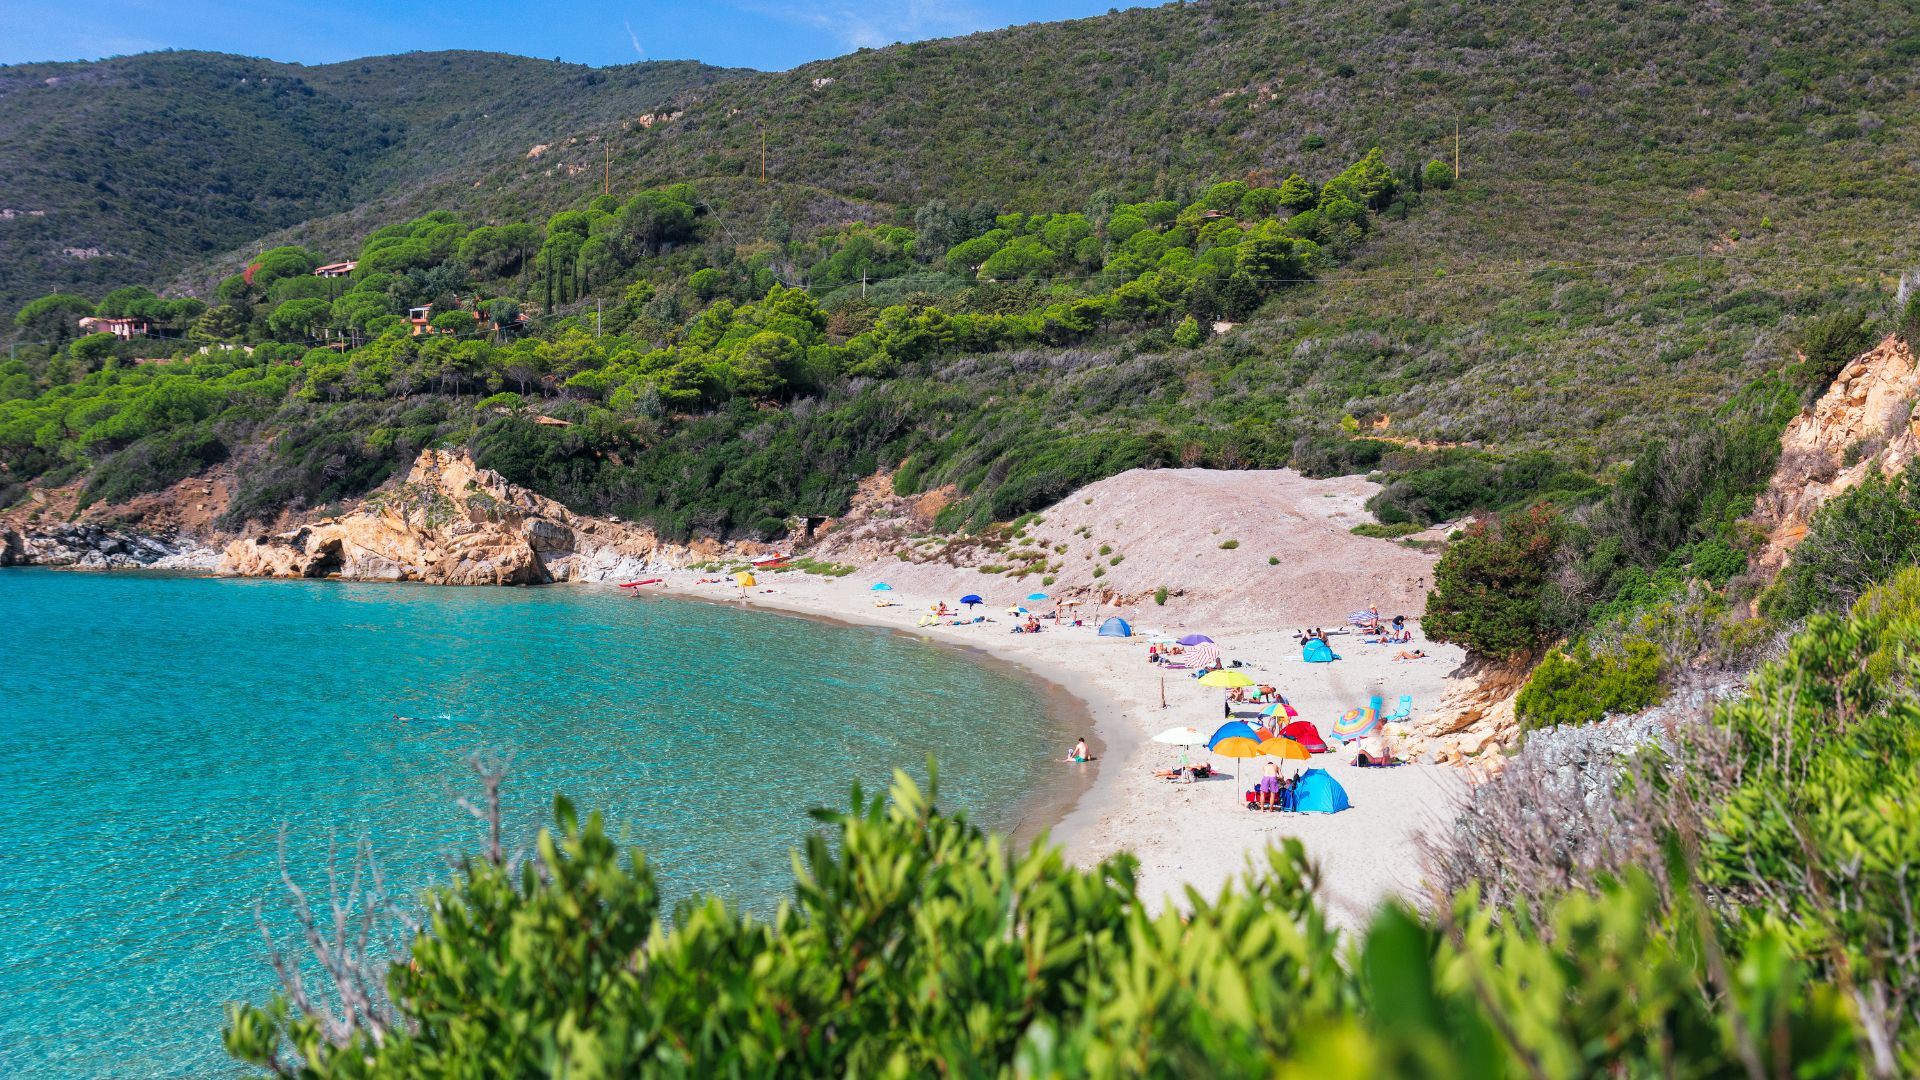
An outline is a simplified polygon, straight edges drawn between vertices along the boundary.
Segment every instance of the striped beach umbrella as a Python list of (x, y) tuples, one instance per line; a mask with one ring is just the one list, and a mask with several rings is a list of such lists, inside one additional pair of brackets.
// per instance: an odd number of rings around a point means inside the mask
[(1283, 696), (1281, 699), (1262, 708), (1259, 715), (1265, 717), (1283, 716), (1287, 718), (1293, 718), (1299, 716), (1297, 711)]
[(1376, 709), (1362, 707), (1350, 710), (1334, 721), (1330, 728), (1333, 737), (1343, 742), (1351, 741), (1363, 737), (1370, 732), (1378, 725), (1379, 719)]
[(1201, 644), (1187, 647), (1181, 657), (1182, 663), (1188, 668), (1200, 668), (1210, 666), (1219, 659), (1219, 650), (1217, 645), (1210, 643)]

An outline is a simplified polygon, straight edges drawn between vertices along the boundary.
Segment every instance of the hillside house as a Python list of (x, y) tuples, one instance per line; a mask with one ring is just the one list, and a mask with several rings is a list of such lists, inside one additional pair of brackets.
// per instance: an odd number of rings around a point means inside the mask
[(432, 303), (421, 306), (410, 308), (408, 312), (408, 320), (412, 327), (411, 333), (414, 337), (429, 332), (433, 309)]
[(357, 261), (352, 260), (319, 266), (313, 272), (314, 276), (322, 278), (341, 278), (350, 275), (357, 267)]
[(144, 337), (153, 336), (153, 328), (148, 319), (134, 317), (116, 318), (86, 317), (78, 321), (79, 328), (86, 333), (109, 333), (124, 340), (130, 340), (136, 337)]

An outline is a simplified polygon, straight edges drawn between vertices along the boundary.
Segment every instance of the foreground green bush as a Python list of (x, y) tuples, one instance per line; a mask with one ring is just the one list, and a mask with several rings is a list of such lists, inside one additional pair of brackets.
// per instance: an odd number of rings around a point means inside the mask
[(1187, 896), (1189, 911), (1152, 914), (1139, 898), (1129, 855), (1077, 870), (1046, 844), (1017, 856), (900, 775), (888, 800), (855, 797), (851, 813), (819, 813), (836, 835), (812, 837), (796, 860), (795, 898), (765, 923), (709, 898), (685, 902), (665, 921), (647, 860), (612, 843), (597, 815), (581, 820), (563, 799), (532, 860), (513, 872), (490, 860), (470, 859), (456, 884), (428, 894), (430, 925), (386, 978), (399, 1014), (379, 1036), (366, 1025), (330, 1041), (317, 1020), (277, 1002), (231, 1009), (225, 1044), (240, 1060), (293, 1077), (701, 1075), (1432, 1076), (1748, 1075), (1858, 1075), (1861, 1047), (1847, 1001), (1786, 952), (1784, 935), (1759, 927), (1728, 968), (1710, 919), (1682, 878), (1660, 886), (1642, 874), (1560, 902), (1546, 925), (1497, 921), (1468, 894), (1435, 922), (1389, 907), (1355, 940), (1331, 930), (1313, 898), (1315, 873), (1291, 839), (1217, 898)]

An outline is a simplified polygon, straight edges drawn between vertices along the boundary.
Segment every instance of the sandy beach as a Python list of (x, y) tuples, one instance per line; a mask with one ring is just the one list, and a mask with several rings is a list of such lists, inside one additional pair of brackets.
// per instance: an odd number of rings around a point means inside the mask
[[(1236, 624), (1227, 611), (1212, 619), (1191, 607), (1177, 621), (1135, 608), (1084, 608), (1083, 626), (1046, 624), (1041, 634), (1013, 634), (1005, 609), (1015, 583), (996, 582), (1000, 606), (975, 609), (995, 620), (968, 626), (918, 625), (932, 602), (953, 603), (962, 592), (925, 585), (875, 594), (871, 572), (836, 579), (793, 572), (761, 574), (759, 586), (743, 595), (731, 584), (694, 584), (703, 574), (678, 571), (656, 587), (662, 593), (898, 629), (935, 641), (981, 650), (1061, 688), (1083, 703), (1099, 748), (1099, 760), (1083, 765), (1060, 762), (1062, 790), (1083, 789), (1072, 801), (1040, 799), (1040, 815), (1062, 812), (1050, 835), (1078, 863), (1087, 864), (1120, 850), (1131, 850), (1141, 861), (1141, 893), (1154, 903), (1182, 903), (1188, 887), (1210, 896), (1280, 837), (1297, 836), (1321, 867), (1323, 898), (1335, 923), (1354, 927), (1386, 897), (1407, 894), (1419, 884), (1414, 836), (1447, 813), (1463, 782), (1457, 769), (1422, 763), (1381, 770), (1354, 767), (1351, 747), (1316, 756), (1310, 765), (1326, 768), (1347, 790), (1353, 808), (1335, 815), (1285, 815), (1244, 810), (1241, 795), (1259, 772), (1260, 760), (1239, 761), (1241, 784), (1233, 780), (1236, 761), (1194, 749), (1192, 761), (1212, 761), (1225, 777), (1177, 784), (1151, 775), (1175, 762), (1181, 750), (1150, 741), (1156, 732), (1189, 724), (1210, 733), (1222, 720), (1224, 692), (1147, 662), (1148, 641), (1155, 636), (1205, 632), (1256, 681), (1275, 684), (1325, 735), (1333, 718), (1381, 693), (1390, 709), (1402, 694), (1413, 696), (1415, 713), (1438, 702), (1448, 673), (1462, 660), (1459, 650), (1415, 639), (1429, 657), (1409, 662), (1391, 659), (1401, 646), (1364, 645), (1356, 634), (1332, 638), (1341, 660), (1330, 664), (1305, 664), (1291, 626), (1277, 626), (1251, 611)], [(1097, 636), (1098, 620), (1115, 613), (1128, 620), (1137, 632), (1129, 639)], [(987, 595), (990, 589), (957, 576), (948, 584)], [(1345, 614), (1330, 612), (1308, 625), (1341, 626)], [(892, 600), (892, 607), (875, 607), (876, 597)], [(1290, 773), (1308, 763), (1287, 763)]]

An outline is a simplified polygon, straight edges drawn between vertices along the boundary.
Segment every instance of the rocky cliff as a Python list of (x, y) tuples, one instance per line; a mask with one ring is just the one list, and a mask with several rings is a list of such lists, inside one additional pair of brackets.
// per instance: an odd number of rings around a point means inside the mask
[(229, 544), (219, 560), (218, 572), (239, 576), (324, 577), (451, 584), (508, 585), (577, 580), (622, 580), (706, 555), (701, 549), (662, 544), (650, 528), (575, 514), (560, 504), (507, 482), (497, 473), (476, 467), (464, 453), (423, 451), (404, 480), (384, 486), (364, 500), (356, 511), (279, 533), (238, 539)]

